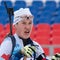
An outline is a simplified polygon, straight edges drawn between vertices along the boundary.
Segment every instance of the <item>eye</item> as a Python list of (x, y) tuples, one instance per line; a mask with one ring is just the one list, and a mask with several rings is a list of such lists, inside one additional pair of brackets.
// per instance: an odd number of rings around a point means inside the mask
[(32, 24), (32, 22), (29, 22), (29, 24)]

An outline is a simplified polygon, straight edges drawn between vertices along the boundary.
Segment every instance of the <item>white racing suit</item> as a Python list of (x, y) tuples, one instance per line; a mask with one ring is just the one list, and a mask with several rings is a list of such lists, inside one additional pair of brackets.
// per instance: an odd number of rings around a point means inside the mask
[[(20, 49), (21, 49), (25, 46), (28, 45), (30, 45), (31, 47), (32, 43), (31, 43), (32, 41), (34, 46), (35, 44), (36, 50), (35, 57), (33, 54), (31, 58), (27, 58), (27, 60), (35, 60), (33, 59), (38, 60), (46, 60), (46, 57), (43, 50), (39, 44), (37, 42), (30, 40), (30, 38), (27, 39), (27, 43), (24, 45), (23, 40), (16, 35), (18, 34), (14, 34), (14, 36), (16, 40), (16, 44), (13, 51), (12, 58), (11, 60), (23, 60), (24, 57), (25, 56), (19, 53)], [(12, 49), (12, 45), (11, 38), (10, 37), (6, 37), (0, 47), (0, 60), (9, 60), (9, 58), (11, 54)]]

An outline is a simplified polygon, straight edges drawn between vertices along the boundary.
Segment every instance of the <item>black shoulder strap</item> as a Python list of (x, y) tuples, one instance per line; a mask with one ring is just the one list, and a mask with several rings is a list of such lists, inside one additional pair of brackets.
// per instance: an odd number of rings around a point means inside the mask
[(12, 35), (8, 35), (9, 38), (10, 36), (12, 43), (12, 48), (11, 55), (10, 58), (12, 55), (13, 51), (16, 44), (16, 40), (14, 36)]

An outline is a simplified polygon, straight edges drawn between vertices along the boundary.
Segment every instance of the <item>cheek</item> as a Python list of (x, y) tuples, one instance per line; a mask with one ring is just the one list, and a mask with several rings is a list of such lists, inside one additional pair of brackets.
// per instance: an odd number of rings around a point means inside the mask
[(32, 30), (33, 25), (31, 25), (30, 27)]
[(20, 33), (24, 32), (24, 27), (20, 26), (19, 28), (18, 26), (18, 29)]
[(24, 29), (20, 27), (19, 30), (20, 31), (22, 31)]

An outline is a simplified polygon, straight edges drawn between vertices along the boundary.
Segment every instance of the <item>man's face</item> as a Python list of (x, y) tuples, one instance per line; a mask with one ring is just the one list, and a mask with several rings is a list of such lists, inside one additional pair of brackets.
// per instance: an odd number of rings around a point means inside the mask
[(19, 24), (16, 24), (16, 31), (19, 36), (25, 39), (29, 38), (30, 36), (31, 31), (33, 23), (32, 20), (26, 19), (28, 20), (23, 20), (17, 23)]

